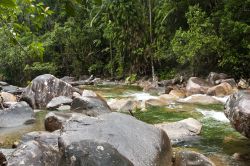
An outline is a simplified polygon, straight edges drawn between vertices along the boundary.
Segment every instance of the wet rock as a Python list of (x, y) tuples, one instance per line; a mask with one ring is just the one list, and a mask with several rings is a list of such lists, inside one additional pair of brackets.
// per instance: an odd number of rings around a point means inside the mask
[(186, 88), (187, 96), (189, 96), (193, 94), (206, 94), (208, 89), (212, 86), (207, 82), (204, 80), (200, 78), (194, 77), (192, 77), (188, 80)]
[(0, 94), (1, 98), (2, 96), (3, 102), (17, 102), (17, 98), (12, 94), (7, 92), (1, 92)]
[(68, 120), (70, 119), (72, 120), (76, 120), (80, 118), (80, 119), (85, 117), (85, 115), (76, 113), (68, 113), (54, 112), (50, 112), (46, 115), (44, 124), (45, 126), (45, 130), (51, 132), (61, 129), (62, 129), (63, 124)]
[(55, 166), (60, 165), (60, 162), (62, 154), (60, 152), (58, 146), (58, 138), (59, 134), (58, 133), (36, 132), (31, 132), (33, 133), (29, 133), (22, 138), (22, 142), (13, 153), (8, 160), (8, 166), (14, 166), (18, 165), (21, 166), (34, 165), (36, 166), (53, 165)]
[(250, 91), (240, 91), (236, 93), (232, 95), (231, 95), (227, 102), (225, 106), (225, 110), (224, 112), (226, 116), (230, 121), (231, 125), (239, 132), (243, 135), (249, 138), (250, 138)]
[(90, 117), (86, 117), (85, 119), (76, 121), (67, 121), (63, 128), (62, 133), (59, 139), (59, 145), (61, 150), (65, 153), (63, 162), (67, 165), (75, 164), (80, 165), (111, 165), (109, 166), (118, 165), (132, 165), (139, 166), (162, 165), (171, 165), (172, 152), (170, 143), (168, 137), (165, 132), (152, 126), (138, 120), (128, 115), (118, 113), (102, 114), (96, 118)]
[(51, 100), (47, 105), (47, 107), (46, 105), (47, 109), (54, 109), (62, 105), (69, 105), (71, 104), (73, 100), (71, 98), (64, 96), (58, 96), (60, 97), (56, 97)]
[(234, 91), (232, 86), (228, 83), (224, 82), (225, 83), (222, 83), (216, 86), (212, 87), (208, 89), (207, 94), (213, 96), (226, 96), (232, 94)]
[(37, 77), (33, 80), (31, 84), (27, 87), (26, 88), (22, 95), (21, 100), (27, 101), (33, 108), (38, 108), (36, 109), (42, 108), (46, 108), (46, 105), (54, 98), (60, 96), (72, 97), (74, 91), (75, 92), (79, 92), (80, 94), (80, 90), (73, 87), (69, 84), (49, 74), (45, 74)]
[(202, 154), (192, 151), (183, 150), (178, 152), (177, 153), (175, 159), (174, 166), (215, 166), (215, 164), (208, 158)]
[(224, 80), (230, 77), (226, 74), (222, 73), (220, 73), (210, 72), (210, 73), (207, 78), (207, 79), (210, 84), (215, 85), (217, 80)]
[(244, 79), (240, 79), (240, 80), (237, 86), (238, 86), (239, 89), (247, 89), (249, 86), (248, 82)]
[(84, 114), (90, 116), (97, 116), (104, 113), (110, 113), (111, 111), (111, 110), (107, 103), (104, 99), (99, 96), (81, 96), (83, 97), (78, 97), (74, 98), (72, 103), (71, 106), (71, 111)]
[(156, 124), (155, 126), (165, 131), (169, 137), (173, 145), (180, 143), (186, 142), (192, 139), (196, 139), (196, 136), (201, 133), (202, 124), (198, 121), (192, 118), (188, 118), (177, 122), (168, 123)]
[(112, 99), (112, 100), (108, 102), (108, 104), (113, 111), (122, 112), (124, 112), (129, 113), (127, 112), (132, 111), (136, 109), (140, 109), (141, 107), (141, 103), (142, 102), (131, 99)]
[(221, 101), (216, 99), (215, 97), (211, 96), (204, 95), (200, 94), (195, 94), (197, 95), (193, 95), (188, 97), (185, 97), (187, 98), (176, 100), (181, 103), (196, 104), (208, 105), (211, 104), (220, 104), (223, 102)]
[(159, 106), (165, 106), (170, 104), (174, 102), (171, 100), (163, 100), (159, 98), (156, 99), (150, 99), (146, 101), (145, 102), (145, 106), (146, 108), (150, 107)]
[(12, 105), (8, 108), (1, 110), (0, 111), (0, 127), (13, 127), (22, 125), (34, 119), (34, 113), (31, 107), (25, 102), (19, 102), (17, 103)]

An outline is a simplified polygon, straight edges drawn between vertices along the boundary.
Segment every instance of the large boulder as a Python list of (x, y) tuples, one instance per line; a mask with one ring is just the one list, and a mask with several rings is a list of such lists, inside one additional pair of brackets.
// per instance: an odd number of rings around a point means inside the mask
[(59, 133), (36, 132), (31, 132), (33, 133), (29, 133), (22, 138), (22, 142), (12, 154), (9, 158), (8, 161), (8, 166), (26, 166), (30, 165), (39, 166), (56, 166), (63, 165), (60, 162), (62, 155), (58, 147), (58, 139)]
[(215, 96), (226, 96), (232, 94), (234, 91), (232, 86), (228, 83), (224, 82), (225, 83), (222, 83), (213, 87), (209, 88), (207, 92), (208, 95)]
[(172, 143), (172, 144), (176, 144), (185, 142), (189, 141), (193, 139), (196, 139), (198, 134), (200, 134), (202, 126), (202, 124), (198, 121), (192, 118), (188, 118), (177, 122), (168, 123), (156, 124), (155, 126), (165, 131), (169, 137)]
[(240, 91), (230, 96), (230, 97), (227, 102), (225, 107), (225, 111), (224, 111), (226, 116), (230, 121), (231, 125), (239, 132), (243, 135), (249, 138), (250, 138), (250, 91)]
[(81, 113), (90, 116), (97, 116), (104, 113), (110, 113), (111, 111), (111, 110), (107, 103), (104, 99), (99, 96), (83, 96), (81, 97), (77, 97), (73, 99), (73, 101), (71, 105), (71, 111), (74, 112)]
[(174, 166), (215, 166), (215, 164), (208, 158), (202, 154), (192, 151), (182, 150), (177, 152), (175, 158)]
[(71, 98), (64, 96), (58, 96), (60, 97), (56, 97), (51, 100), (47, 105), (47, 107), (46, 105), (47, 109), (54, 109), (60, 107), (62, 105), (69, 105), (71, 104), (73, 100)]
[(207, 78), (207, 80), (210, 84), (215, 85), (217, 80), (224, 80), (230, 77), (226, 74), (222, 73), (210, 72)]
[(64, 163), (67, 165), (83, 166), (88, 165), (105, 166), (128, 165), (142, 166), (161, 165), (171, 165), (172, 153), (170, 142), (165, 132), (150, 125), (140, 121), (131, 116), (118, 113), (110, 113), (101, 115), (96, 118), (91, 117), (87, 117), (81, 120), (70, 120), (65, 123), (59, 141), (59, 146), (62, 152), (64, 152)]
[(200, 78), (194, 77), (190, 77), (188, 81), (186, 87), (187, 96), (194, 94), (206, 94), (208, 89), (211, 87), (211, 84), (210, 84), (204, 80)]
[(33, 108), (37, 108), (38, 109), (42, 108), (46, 108), (46, 106), (54, 97), (63, 96), (69, 97), (71, 98), (73, 94), (73, 92), (79, 92), (79, 90), (73, 87), (69, 84), (49, 74), (45, 74), (39, 76), (34, 79), (31, 83), (24, 91), (22, 95), (21, 100), (27, 101)]
[(19, 126), (32, 121), (33, 119), (34, 121), (34, 113), (31, 107), (25, 102), (18, 102), (20, 103), (16, 103), (9, 106), (11, 107), (1, 110), (0, 111), (0, 128), (7, 127), (14, 127)]

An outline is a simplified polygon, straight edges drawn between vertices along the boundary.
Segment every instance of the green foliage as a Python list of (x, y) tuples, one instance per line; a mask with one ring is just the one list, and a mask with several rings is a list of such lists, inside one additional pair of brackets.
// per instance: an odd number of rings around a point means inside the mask
[[(138, 77), (144, 75), (151, 75), (155, 65), (155, 73), (162, 79), (172, 78), (181, 71), (191, 72), (195, 75), (205, 75), (211, 71), (225, 72), (237, 77), (250, 77), (250, 37), (250, 19), (249, 15), (250, 5), (249, 0), (236, 1), (232, 0), (224, 0), (220, 1), (214, 0), (181, 0), (177, 1), (151, 0), (146, 1), (134, 0), (121, 0), (117, 1), (103, 0), (88, 1), (84, 0), (16, 0), (0, 0), (0, 49), (0, 74), (12, 83), (22, 84), (39, 73), (48, 72), (54, 73), (59, 76), (68, 75), (80, 76), (90, 74), (120, 78), (124, 78), (132, 73)], [(46, 69), (45, 64), (54, 64)]]
[(125, 78), (127, 79), (125, 79), (127, 83), (131, 84), (135, 82), (137, 79), (137, 74), (132, 74), (129, 76)]

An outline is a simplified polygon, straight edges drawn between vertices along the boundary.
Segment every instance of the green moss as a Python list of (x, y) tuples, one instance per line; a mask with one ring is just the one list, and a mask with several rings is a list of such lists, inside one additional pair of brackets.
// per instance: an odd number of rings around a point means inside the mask
[(196, 107), (202, 109), (207, 109), (205, 110), (209, 109), (208, 110), (223, 111), (224, 109), (224, 105), (220, 104), (212, 104), (208, 105), (196, 104)]

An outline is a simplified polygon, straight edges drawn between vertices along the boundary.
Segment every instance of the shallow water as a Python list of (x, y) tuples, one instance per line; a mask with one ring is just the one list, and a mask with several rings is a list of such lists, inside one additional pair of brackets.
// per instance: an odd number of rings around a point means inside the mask
[(0, 148), (11, 148), (14, 142), (19, 141), (23, 134), (34, 131), (43, 131), (44, 129), (44, 118), (47, 113), (47, 111), (40, 111), (35, 114), (36, 120), (37, 121), (33, 124), (25, 125), (17, 127), (7, 128), (0, 128)]
[[(250, 141), (242, 136), (232, 128), (223, 113), (224, 105), (207, 105), (187, 104), (174, 103), (163, 107), (149, 107), (145, 112), (137, 111), (135, 113), (135, 117), (145, 122), (152, 124), (167, 122), (173, 122), (192, 117), (200, 121), (203, 125), (202, 131), (200, 135), (202, 137), (196, 141), (183, 144), (179, 144), (173, 148), (175, 149), (191, 149), (202, 153), (209, 157), (218, 166), (249, 166), (250, 161), (246, 160), (241, 161), (237, 161), (232, 158), (233, 153), (239, 153), (250, 156)], [(89, 89), (97, 92), (107, 99), (116, 98), (134, 98), (138, 100), (144, 100), (156, 97), (142, 92), (141, 88), (130, 86), (122, 86), (118, 85), (116, 86), (85, 86), (84, 89)], [(0, 148), (7, 147), (11, 147), (14, 141), (18, 141), (23, 134), (34, 131), (44, 130), (44, 118), (48, 111), (44, 111), (36, 113), (37, 120), (35, 124), (23, 126), (16, 128), (0, 129)]]

